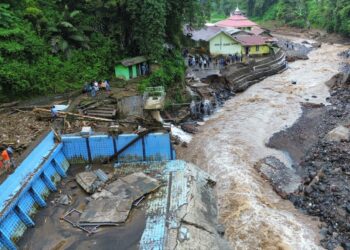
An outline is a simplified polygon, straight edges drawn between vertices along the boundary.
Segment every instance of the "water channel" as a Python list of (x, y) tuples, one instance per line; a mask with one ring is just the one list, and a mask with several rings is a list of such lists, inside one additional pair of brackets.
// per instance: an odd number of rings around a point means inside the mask
[[(220, 221), (226, 228), (225, 235), (234, 249), (319, 249), (319, 229), (317, 220), (307, 216), (293, 207), (290, 202), (282, 199), (272, 190), (271, 186), (258, 175), (254, 168), (254, 164), (259, 160), (267, 156), (272, 155), (278, 158), (291, 168), (290, 158), (282, 152), (266, 147), (265, 144), (273, 134), (290, 126), (302, 115), (301, 102), (326, 103), (326, 99), (329, 95), (328, 89), (324, 83), (337, 73), (342, 59), (336, 54), (345, 50), (345, 46), (323, 44), (321, 48), (310, 52), (308, 61), (298, 61), (289, 64), (289, 69), (282, 73), (266, 79), (226, 102), (222, 110), (214, 115), (200, 128), (200, 132), (194, 136), (188, 147), (179, 149), (178, 158), (193, 162), (207, 171), (216, 179), (220, 215)], [(296, 80), (296, 84), (291, 83)]]

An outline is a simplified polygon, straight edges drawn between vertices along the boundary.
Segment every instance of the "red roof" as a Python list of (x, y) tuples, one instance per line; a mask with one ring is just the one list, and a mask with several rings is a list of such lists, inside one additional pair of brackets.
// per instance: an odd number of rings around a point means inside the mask
[(251, 35), (241, 35), (233, 37), (244, 46), (265, 45), (263, 44), (266, 44), (266, 39), (264, 37), (255, 35), (249, 36)]
[(235, 21), (240, 20), (248, 20), (248, 18), (242, 15), (233, 15), (228, 18), (228, 19), (233, 20), (237, 20)]
[(257, 26), (257, 24), (251, 21), (246, 17), (243, 15), (239, 14), (235, 14), (224, 20), (217, 22), (215, 25), (219, 27), (225, 27), (240, 28)]
[(254, 27), (249, 31), (255, 35), (259, 35), (265, 32), (266, 30), (263, 29), (257, 26)]

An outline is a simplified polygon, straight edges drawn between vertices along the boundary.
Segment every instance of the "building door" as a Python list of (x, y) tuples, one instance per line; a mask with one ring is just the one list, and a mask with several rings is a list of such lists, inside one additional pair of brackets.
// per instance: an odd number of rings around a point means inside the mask
[(245, 47), (245, 54), (248, 55), (249, 53), (249, 47)]
[(132, 79), (133, 77), (133, 73), (132, 66), (129, 66), (129, 78)]

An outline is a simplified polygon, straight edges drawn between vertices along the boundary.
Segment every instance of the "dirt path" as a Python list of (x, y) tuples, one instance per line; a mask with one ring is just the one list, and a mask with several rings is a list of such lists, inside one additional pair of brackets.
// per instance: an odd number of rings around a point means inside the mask
[[(346, 49), (343, 45), (323, 45), (321, 48), (310, 53), (308, 61), (298, 61), (289, 65), (289, 69), (282, 74), (270, 77), (250, 88), (245, 92), (227, 102), (222, 110), (215, 115), (201, 127), (200, 131), (186, 149), (179, 149), (178, 157), (195, 163), (206, 170), (216, 178), (221, 222), (226, 226), (226, 236), (234, 249), (319, 249), (319, 243), (317, 221), (304, 215), (295, 209), (291, 203), (280, 198), (272, 189), (256, 172), (253, 167), (258, 160), (270, 155), (276, 156), (290, 167), (290, 160), (289, 156), (280, 151), (268, 148), (264, 145), (273, 134), (290, 126), (296, 121), (301, 114), (301, 102), (324, 103), (329, 94), (328, 90), (324, 83), (337, 73), (341, 58), (336, 55)], [(298, 81), (296, 85), (291, 84), (292, 80)]]

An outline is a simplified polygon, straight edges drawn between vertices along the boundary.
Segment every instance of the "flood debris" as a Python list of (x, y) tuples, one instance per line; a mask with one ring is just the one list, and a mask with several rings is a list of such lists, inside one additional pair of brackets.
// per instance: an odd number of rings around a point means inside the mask
[(98, 189), (99, 188), (108, 181), (108, 177), (101, 169), (97, 169), (99, 170), (83, 172), (76, 175), (76, 180), (79, 185), (88, 193), (91, 194), (95, 193)]
[(96, 200), (91, 200), (83, 212), (79, 220), (79, 225), (117, 225), (125, 223), (134, 204), (139, 204), (141, 199), (147, 194), (152, 193), (160, 187), (159, 181), (153, 178), (152, 178), (141, 172), (137, 172), (121, 178), (107, 185), (103, 191), (98, 194), (96, 194), (92, 197)]
[(170, 249), (230, 249), (228, 244), (221, 236), (222, 232), (218, 233), (217, 208), (215, 203), (208, 202), (216, 199), (213, 185), (215, 181), (211, 176), (194, 165), (183, 161), (173, 161), (167, 165), (161, 174), (161, 178), (166, 184), (161, 187), (157, 193), (152, 193), (148, 199), (146, 212), (147, 218), (146, 227), (141, 239), (140, 246), (142, 250), (159, 248)]
[(65, 221), (72, 225), (72, 226), (77, 228), (85, 232), (89, 235), (96, 233), (98, 228), (99, 228), (99, 225), (91, 226), (84, 226), (80, 225), (78, 221), (80, 216), (82, 213), (82, 212), (78, 210), (73, 208), (74, 209), (69, 210), (66, 214), (61, 217), (60, 219)]
[(62, 205), (66, 205), (66, 206), (71, 204), (72, 203), (72, 199), (69, 195), (65, 194), (62, 195), (61, 195), (56, 199), (55, 199), (54, 203), (57, 203)]

